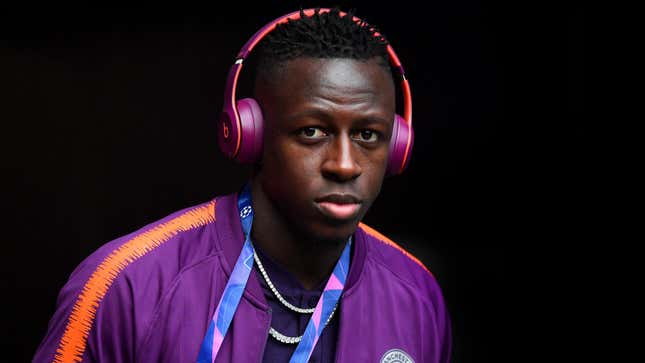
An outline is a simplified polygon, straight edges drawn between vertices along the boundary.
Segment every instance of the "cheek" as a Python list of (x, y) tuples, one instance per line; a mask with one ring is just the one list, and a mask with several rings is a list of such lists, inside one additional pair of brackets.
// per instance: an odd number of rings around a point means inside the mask
[(295, 141), (288, 135), (281, 133), (273, 136), (273, 140), (265, 140), (265, 145), (269, 145), (265, 150), (265, 157), (272, 161), (273, 167), (280, 170), (290, 170), (293, 172), (303, 171), (313, 168), (321, 157), (321, 150), (303, 146)]
[(387, 147), (383, 147), (378, 150), (366, 151), (362, 157), (363, 169), (370, 174), (371, 177), (384, 177), (387, 169), (387, 165), (389, 156), (389, 150)]
[(363, 186), (369, 193), (373, 201), (377, 197), (380, 192), (386, 173), (389, 154), (387, 148), (384, 151), (373, 154), (368, 158), (366, 159), (363, 170)]
[[(296, 145), (285, 141), (281, 142), (279, 138), (277, 138), (269, 143), (264, 152), (262, 172), (267, 179), (270, 179), (266, 181), (274, 186), (274, 190), (283, 188), (290, 189), (290, 193), (296, 193), (306, 187), (316, 176), (318, 156), (301, 148)], [(295, 188), (299, 190), (292, 190)]]

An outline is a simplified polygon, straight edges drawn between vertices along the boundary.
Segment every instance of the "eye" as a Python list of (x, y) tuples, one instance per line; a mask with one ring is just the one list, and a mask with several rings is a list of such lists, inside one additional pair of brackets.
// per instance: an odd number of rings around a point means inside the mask
[(306, 128), (302, 128), (299, 132), (300, 135), (306, 138), (314, 139), (319, 138), (326, 136), (326, 133), (319, 128), (317, 127), (304, 127)]
[(355, 138), (359, 140), (359, 141), (368, 142), (374, 142), (378, 141), (378, 133), (372, 130), (364, 129), (366, 130), (362, 130), (357, 133), (356, 132)]

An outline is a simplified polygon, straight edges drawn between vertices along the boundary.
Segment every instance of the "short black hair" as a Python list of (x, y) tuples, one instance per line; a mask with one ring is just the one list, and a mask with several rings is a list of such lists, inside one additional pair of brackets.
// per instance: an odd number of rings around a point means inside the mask
[(300, 18), (295, 20), (290, 19), (286, 22), (277, 25), (258, 45), (255, 78), (260, 77), (264, 80), (270, 81), (279, 69), (286, 61), (298, 58), (345, 58), (361, 60), (367, 60), (377, 57), (385, 68), (390, 72), (387, 48), (388, 42), (377, 28), (368, 24), (364, 20), (358, 21), (354, 20), (354, 10), (350, 10), (343, 17), (338, 7), (322, 13), (317, 8), (311, 16), (307, 16), (301, 8), (300, 13)]

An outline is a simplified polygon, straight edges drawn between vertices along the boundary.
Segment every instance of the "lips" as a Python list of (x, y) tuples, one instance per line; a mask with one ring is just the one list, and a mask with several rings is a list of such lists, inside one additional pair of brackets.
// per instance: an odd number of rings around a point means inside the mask
[(357, 216), (361, 206), (361, 200), (353, 195), (345, 194), (330, 194), (315, 200), (315, 201), (322, 214), (330, 218), (340, 220), (346, 220), (355, 218)]

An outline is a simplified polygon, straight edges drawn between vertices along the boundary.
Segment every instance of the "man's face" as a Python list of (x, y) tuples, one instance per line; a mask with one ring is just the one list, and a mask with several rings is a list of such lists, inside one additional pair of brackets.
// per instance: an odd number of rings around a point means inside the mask
[(392, 77), (376, 58), (369, 60), (299, 58), (287, 62), (278, 80), (270, 85), (260, 81), (256, 86), (256, 92), (265, 120), (265, 136), (262, 165), (258, 174), (263, 191), (288, 224), (306, 236), (322, 241), (342, 241), (352, 234), (380, 191), (387, 164), (389, 143), (395, 111), (395, 92)]

